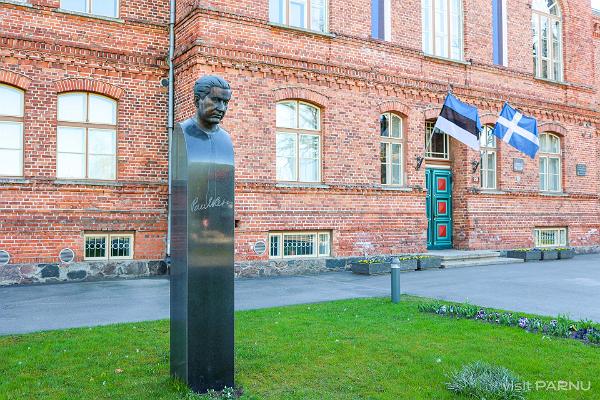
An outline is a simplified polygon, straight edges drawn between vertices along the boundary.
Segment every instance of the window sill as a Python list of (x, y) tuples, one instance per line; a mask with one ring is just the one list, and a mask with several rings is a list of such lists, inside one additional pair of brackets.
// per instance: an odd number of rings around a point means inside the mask
[(381, 185), (378, 187), (382, 190), (387, 191), (392, 191), (409, 192), (413, 192), (414, 190), (414, 188), (413, 187), (401, 186), (385, 185)]
[(53, 183), (60, 185), (81, 185), (104, 186), (124, 186), (124, 184), (120, 182), (114, 181), (89, 180), (79, 179), (73, 180), (65, 179), (56, 179)]
[(425, 53), (425, 52), (420, 53), (427, 59), (431, 59), (435, 61), (440, 61), (444, 62), (453, 63), (464, 65), (471, 65), (471, 62), (466, 61), (462, 60), (448, 58), (434, 55)]
[(0, 177), (0, 184), (26, 184), (30, 183), (30, 180), (25, 178), (19, 177)]
[(567, 87), (572, 86), (572, 85), (564, 81), (560, 81), (548, 79), (546, 78), (538, 77), (534, 75), (534, 79), (542, 82), (556, 85), (565, 86)]
[[(119, 18), (114, 17), (102, 16), (94, 14), (79, 12), (59, 8), (55, 9), (55, 11), (60, 13), (72, 15), (85, 17), (102, 20), (105, 21), (121, 23), (125, 23), (125, 21)], [(6, 0), (1, 0), (4, 1)]]
[(499, 195), (506, 194), (506, 192), (504, 191), (493, 189), (480, 189), (479, 188), (478, 193), (483, 194), (495, 195)]
[(561, 191), (562, 192), (551, 192), (539, 191), (540, 195), (544, 196), (548, 196), (553, 197), (553, 196), (560, 197), (564, 197), (569, 196), (569, 194)]
[(326, 189), (330, 188), (330, 186), (325, 184), (319, 183), (315, 183), (301, 182), (297, 183), (291, 182), (278, 182), (275, 186), (279, 188), (309, 188)]
[(31, 8), (33, 8), (33, 5), (27, 2), (22, 2), (15, 0), (0, 0), (0, 4), (5, 3), (3, 4), (8, 4), (26, 7)]
[(274, 27), (288, 30), (301, 32), (330, 38), (335, 38), (336, 36), (335, 34), (307, 29), (273, 22), (268, 22), (267, 25)]

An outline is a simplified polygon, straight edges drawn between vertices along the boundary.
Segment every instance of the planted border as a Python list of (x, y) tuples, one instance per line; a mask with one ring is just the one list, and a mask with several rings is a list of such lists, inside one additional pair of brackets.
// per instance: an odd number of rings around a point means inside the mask
[(492, 309), (480, 307), (468, 304), (461, 304), (447, 303), (437, 301), (418, 305), (419, 312), (431, 313), (454, 318), (463, 318), (482, 321), (484, 322), (506, 326), (518, 327), (532, 333), (536, 333), (551, 336), (579, 340), (585, 343), (596, 345), (600, 345), (600, 325), (589, 320), (585, 320), (575, 321), (561, 315), (554, 319), (549, 319), (526, 316), (508, 312), (498, 312)]

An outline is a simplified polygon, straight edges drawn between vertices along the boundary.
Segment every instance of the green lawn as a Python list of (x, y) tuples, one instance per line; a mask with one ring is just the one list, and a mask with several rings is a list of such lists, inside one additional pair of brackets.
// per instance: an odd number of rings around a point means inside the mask
[[(565, 339), (550, 339), (515, 328), (495, 326), (477, 321), (457, 320), (419, 312), (417, 306), (421, 299), (404, 297), (400, 305), (391, 304), (388, 299), (362, 299), (241, 312), (236, 313), (236, 381), (245, 391), (244, 399), (458, 399), (445, 388), (446, 374), (471, 361), (480, 360), (507, 367), (528, 381), (591, 381), (591, 391), (533, 391), (528, 399), (600, 399), (600, 348)], [(158, 321), (0, 337), (0, 399), (176, 399), (193, 397), (181, 386), (169, 378), (169, 321)]]

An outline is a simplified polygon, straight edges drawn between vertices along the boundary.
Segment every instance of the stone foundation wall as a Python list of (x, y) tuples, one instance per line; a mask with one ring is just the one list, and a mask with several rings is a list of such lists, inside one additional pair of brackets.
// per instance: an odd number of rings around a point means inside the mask
[(137, 278), (167, 274), (167, 264), (161, 260), (126, 260), (115, 262), (78, 262), (67, 264), (52, 263), (30, 264), (10, 264), (0, 267), (0, 286), (19, 284), (46, 283), (76, 281), (88, 281), (121, 278)]

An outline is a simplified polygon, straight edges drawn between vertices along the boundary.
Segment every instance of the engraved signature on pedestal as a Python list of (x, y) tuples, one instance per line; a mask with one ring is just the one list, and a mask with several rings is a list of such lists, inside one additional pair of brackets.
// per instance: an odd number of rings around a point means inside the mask
[(233, 202), (222, 198), (220, 196), (214, 197), (210, 196), (205, 203), (200, 203), (198, 196), (192, 201), (191, 206), (191, 212), (198, 212), (206, 210), (211, 208), (224, 207), (229, 207), (229, 208), (233, 207)]

